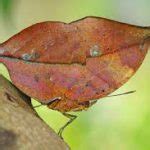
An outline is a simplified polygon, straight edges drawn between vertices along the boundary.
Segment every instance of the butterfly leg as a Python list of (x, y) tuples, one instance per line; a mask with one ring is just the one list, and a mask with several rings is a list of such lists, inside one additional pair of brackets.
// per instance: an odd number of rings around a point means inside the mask
[(60, 100), (62, 98), (60, 97), (55, 97), (55, 98), (44, 101), (40, 102), (42, 103), (33, 107), (34, 108), (40, 107), (44, 105), (48, 105), (55, 101)]
[(78, 116), (66, 113), (62, 113), (65, 117), (69, 118), (69, 121), (63, 126), (59, 129), (58, 135), (63, 139), (63, 136), (62, 135), (65, 128), (74, 121), (77, 117)]

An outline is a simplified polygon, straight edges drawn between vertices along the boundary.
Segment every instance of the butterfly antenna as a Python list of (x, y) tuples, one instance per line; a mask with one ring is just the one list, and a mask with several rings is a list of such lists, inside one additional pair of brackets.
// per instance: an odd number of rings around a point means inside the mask
[(124, 93), (113, 95), (105, 96), (108, 97), (112, 97), (125, 95), (135, 93), (137, 91), (135, 90), (131, 91), (129, 91)]

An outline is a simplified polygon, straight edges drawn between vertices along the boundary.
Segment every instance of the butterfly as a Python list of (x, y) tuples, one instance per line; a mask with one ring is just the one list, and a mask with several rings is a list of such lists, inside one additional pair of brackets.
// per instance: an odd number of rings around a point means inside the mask
[(147, 53), (150, 43), (150, 27), (142, 27), (123, 23), (99, 17), (86, 17), (70, 23), (57, 22), (51, 21), (39, 23), (25, 29), (12, 37), (0, 45), (0, 60), (8, 69), (13, 84), (27, 95), (39, 101), (40, 103), (45, 104), (51, 109), (57, 110), (63, 113), (68, 117), (74, 119), (76, 117), (65, 113), (72, 111), (78, 111), (85, 110), (94, 104), (96, 100), (105, 97), (120, 87), (132, 77), (142, 63)]

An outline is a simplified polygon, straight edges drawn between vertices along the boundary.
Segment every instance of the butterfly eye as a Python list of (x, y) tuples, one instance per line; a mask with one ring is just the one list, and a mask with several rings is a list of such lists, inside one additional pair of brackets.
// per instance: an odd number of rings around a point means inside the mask
[(90, 55), (93, 57), (97, 57), (101, 55), (102, 53), (98, 45), (94, 45), (90, 50)]

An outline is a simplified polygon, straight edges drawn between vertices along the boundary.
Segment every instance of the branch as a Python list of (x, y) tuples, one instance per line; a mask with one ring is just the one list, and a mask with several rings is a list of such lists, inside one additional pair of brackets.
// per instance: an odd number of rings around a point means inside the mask
[(0, 74), (0, 149), (3, 150), (5, 149), (18, 150), (22, 149), (27, 150), (31, 149), (34, 150), (68, 150), (69, 148), (65, 142), (49, 127), (43, 122), (41, 118), (40, 119), (34, 110), (33, 108), (32, 110), (31, 102), (30, 98), (24, 94), (20, 91), (18, 89), (2, 76)]

